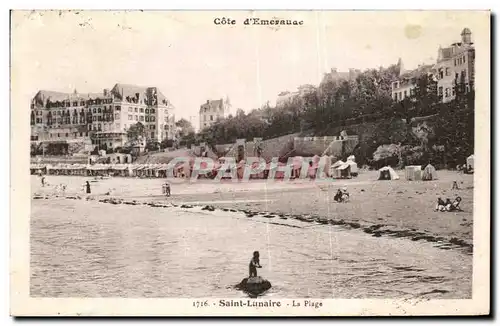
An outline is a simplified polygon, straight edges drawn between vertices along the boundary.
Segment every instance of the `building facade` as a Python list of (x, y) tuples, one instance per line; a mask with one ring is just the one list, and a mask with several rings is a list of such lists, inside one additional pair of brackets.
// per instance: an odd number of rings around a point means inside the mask
[(230, 111), (231, 106), (228, 99), (222, 99), (216, 100), (207, 100), (207, 102), (201, 105), (199, 111), (200, 126), (200, 130), (208, 127), (215, 123), (217, 120), (226, 118)]
[(93, 148), (98, 147), (115, 148), (124, 145), (127, 141), (127, 131), (130, 126), (138, 122), (144, 125), (146, 138), (155, 141), (173, 138), (175, 134), (175, 124), (174, 107), (162, 93), (155, 87), (141, 87), (133, 85), (117, 84), (110, 90), (105, 88), (102, 93), (92, 93), (80, 94), (76, 90), (72, 93), (64, 93), (40, 90), (33, 98), (31, 104), (31, 141), (52, 144), (60, 144), (64, 147), (80, 144), (80, 147)]
[(472, 32), (467, 28), (463, 28), (461, 35), (461, 42), (454, 43), (445, 48), (439, 48), (437, 62), (434, 68), (438, 85), (438, 96), (445, 102), (449, 102), (455, 98), (455, 83), (465, 83), (466, 92), (474, 88), (474, 70), (475, 50), (472, 41)]
[(461, 42), (456, 42), (445, 48), (439, 47), (437, 60), (435, 64), (420, 66), (415, 70), (408, 72), (403, 72), (397, 80), (392, 83), (392, 98), (396, 101), (401, 101), (412, 94), (416, 86), (417, 78), (425, 74), (431, 74), (437, 83), (436, 92), (441, 102), (449, 102), (455, 98), (456, 88), (456, 83), (463, 83), (465, 87), (466, 92), (474, 88), (474, 71), (475, 51), (472, 40), (472, 33), (468, 28), (464, 28), (461, 33)]
[(432, 76), (434, 67), (433, 65), (420, 65), (417, 69), (410, 71), (401, 71), (400, 75), (398, 79), (392, 83), (392, 87), (391, 91), (392, 93), (392, 97), (394, 101), (403, 101), (404, 99), (413, 95), (418, 82), (418, 78), (428, 75)]

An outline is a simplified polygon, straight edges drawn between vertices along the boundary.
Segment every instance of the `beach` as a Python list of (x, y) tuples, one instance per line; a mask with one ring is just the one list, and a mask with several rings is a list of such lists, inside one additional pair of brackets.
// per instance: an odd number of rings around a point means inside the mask
[[(273, 288), (265, 295), (271, 297), (340, 298), (471, 298), (472, 264), (471, 246), (449, 242), (451, 238), (472, 240), (472, 196), (472, 177), (445, 172), (437, 181), (423, 182), (370, 180), (377, 175), (368, 172), (355, 179), (324, 184), (301, 180), (288, 183), (255, 181), (247, 184), (227, 182), (215, 184), (205, 180), (198, 183), (182, 183), (178, 180), (172, 181), (172, 196), (166, 199), (161, 193), (162, 179), (140, 179), (112, 178), (91, 182), (92, 194), (88, 197), (82, 190), (83, 182), (89, 178), (47, 176), (48, 186), (41, 188), (38, 177), (32, 176), (32, 193), (47, 196), (32, 200), (31, 227), (31, 296), (43, 297), (245, 297), (233, 287), (248, 274), (248, 263), (254, 250), (260, 250), (263, 267), (258, 273), (272, 282)], [(455, 177), (460, 184), (465, 213), (433, 213), (434, 197), (451, 195), (451, 179)], [(351, 195), (351, 202), (339, 204), (332, 201), (333, 194), (339, 186), (346, 186)], [(431, 234), (434, 238), (416, 239), (411, 234)], [(55, 190), (55, 184), (67, 184), (64, 194)], [(407, 230), (399, 235), (381, 232), (384, 230)], [(311, 215), (311, 220), (296, 219), (301, 214)], [(331, 223), (317, 223), (313, 218), (324, 218)], [(112, 198), (121, 198), (122, 204), (113, 204)]]
[[(432, 241), (444, 240), (472, 250), (473, 210), (473, 176), (458, 173), (454, 171), (438, 171), (439, 179), (430, 181), (404, 181), (404, 171), (397, 171), (401, 179), (392, 181), (377, 180), (377, 171), (362, 171), (357, 178), (349, 179), (318, 181), (298, 180), (286, 182), (278, 181), (253, 180), (249, 182), (234, 182), (230, 180), (219, 182), (201, 179), (196, 182), (191, 182), (178, 179), (168, 179), (171, 185), (172, 196), (167, 198), (162, 195), (162, 185), (166, 179), (111, 178), (91, 183), (93, 196), (104, 197), (109, 190), (112, 197), (130, 200), (153, 201), (194, 205), (210, 205), (218, 208), (297, 215), (309, 215), (334, 220), (347, 227), (365, 229), (374, 228), (383, 235), (387, 231), (398, 231), (401, 236), (413, 238), (419, 236)], [(66, 193), (84, 195), (81, 184), (92, 178), (55, 176), (48, 176), (47, 181), (53, 185), (63, 183), (67, 185)], [(435, 207), (438, 197), (454, 200), (458, 195), (462, 198), (461, 206), (464, 212), (436, 212)], [(333, 200), (336, 191), (346, 186), (351, 198), (348, 203), (338, 203)], [(41, 188), (37, 177), (32, 177), (33, 192), (48, 193), (54, 192), (53, 187)], [(452, 190), (453, 181), (457, 181), (460, 190)]]

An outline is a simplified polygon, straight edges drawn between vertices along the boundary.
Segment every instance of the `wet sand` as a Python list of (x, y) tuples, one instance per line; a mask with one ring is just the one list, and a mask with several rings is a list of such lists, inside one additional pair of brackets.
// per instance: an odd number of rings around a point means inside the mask
[[(397, 171), (402, 179), (390, 181), (377, 181), (377, 171), (364, 171), (356, 178), (349, 180), (337, 180), (318, 182), (303, 180), (288, 182), (278, 182), (252, 181), (248, 183), (231, 182), (215, 183), (204, 180), (193, 183), (172, 180), (172, 197), (166, 198), (161, 195), (161, 185), (164, 179), (144, 179), (112, 178), (92, 183), (93, 195), (97, 199), (110, 197), (103, 195), (112, 188), (111, 197), (127, 200), (153, 201), (191, 205), (209, 205), (217, 208), (243, 211), (253, 214), (260, 212), (267, 212), (279, 215), (300, 216), (309, 215), (314, 219), (327, 219), (328, 223), (361, 230), (375, 237), (386, 236), (409, 238), (414, 241), (427, 241), (437, 243), (446, 242), (451, 245), (472, 252), (473, 201), (473, 176), (460, 174), (452, 171), (438, 171), (439, 180), (429, 181), (404, 181), (404, 171)], [(64, 183), (68, 185), (66, 193), (84, 195), (80, 185), (89, 178), (47, 176), (48, 181), (53, 184)], [(454, 199), (457, 195), (461, 197), (463, 212), (434, 212), (437, 197)], [(345, 186), (348, 188), (351, 197), (349, 202), (340, 204), (333, 201), (333, 197), (337, 189)], [(44, 193), (54, 193), (53, 187), (41, 188), (36, 177), (32, 177), (33, 192)], [(451, 191), (453, 181), (457, 181), (461, 189)]]

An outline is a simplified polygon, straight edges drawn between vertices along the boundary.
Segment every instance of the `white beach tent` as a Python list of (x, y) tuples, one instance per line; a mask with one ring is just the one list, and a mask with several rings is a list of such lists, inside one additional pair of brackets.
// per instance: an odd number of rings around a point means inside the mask
[(350, 168), (350, 170), (351, 174), (356, 175), (358, 174), (358, 167), (356, 162), (354, 161), (355, 157), (352, 155), (350, 156), (349, 156), (346, 162), (346, 164), (349, 164)]
[(399, 176), (389, 165), (378, 170), (379, 172), (379, 176), (378, 180), (398, 180), (399, 178)]
[(430, 180), (434, 180), (438, 179), (436, 169), (430, 164), (428, 164), (423, 171), (422, 176), (422, 180), (428, 181)]
[(346, 163), (341, 160), (338, 160), (338, 161), (331, 165), (330, 168), (330, 176), (333, 177), (338, 177), (339, 173), (341, 172), (337, 171), (338, 170), (336, 169)]
[(405, 176), (406, 180), (413, 181), (418, 181), (422, 180), (422, 169), (420, 165), (414, 165), (410, 166), (406, 166), (405, 169)]
[(466, 168), (468, 168), (470, 166), (473, 170), (474, 168), (474, 154), (470, 155), (466, 160)]

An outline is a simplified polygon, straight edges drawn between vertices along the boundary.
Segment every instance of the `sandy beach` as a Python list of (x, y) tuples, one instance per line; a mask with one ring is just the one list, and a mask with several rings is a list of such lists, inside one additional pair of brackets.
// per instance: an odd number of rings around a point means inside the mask
[[(251, 213), (266, 212), (275, 214), (304, 215), (331, 220), (335, 224), (350, 228), (360, 229), (377, 237), (386, 235), (410, 238), (415, 241), (446, 242), (472, 252), (473, 198), (473, 176), (461, 174), (453, 171), (438, 171), (439, 180), (429, 181), (404, 181), (404, 171), (397, 171), (402, 179), (389, 181), (377, 181), (377, 171), (363, 171), (358, 177), (348, 180), (313, 181), (305, 180), (297, 180), (289, 182), (269, 182), (258, 180), (244, 183), (227, 181), (217, 183), (207, 180), (192, 182), (177, 179), (171, 180), (172, 196), (166, 199), (161, 193), (161, 186), (165, 179), (110, 178), (92, 183), (92, 196), (97, 199), (111, 197), (127, 200), (150, 201), (172, 203), (180, 205), (209, 205), (219, 209), (243, 210)], [(32, 193), (55, 193), (54, 185), (62, 183), (67, 185), (66, 194), (75, 194), (84, 195), (82, 185), (87, 178), (80, 177), (48, 176), (49, 186), (42, 188), (37, 177), (32, 176)], [(434, 212), (437, 197), (454, 199), (457, 195), (461, 197), (463, 212)], [(346, 203), (336, 203), (333, 199), (335, 192), (342, 187), (347, 187), (350, 194), (350, 201)], [(460, 190), (451, 190), (453, 181), (459, 184)], [(111, 190), (111, 196), (105, 195)]]

